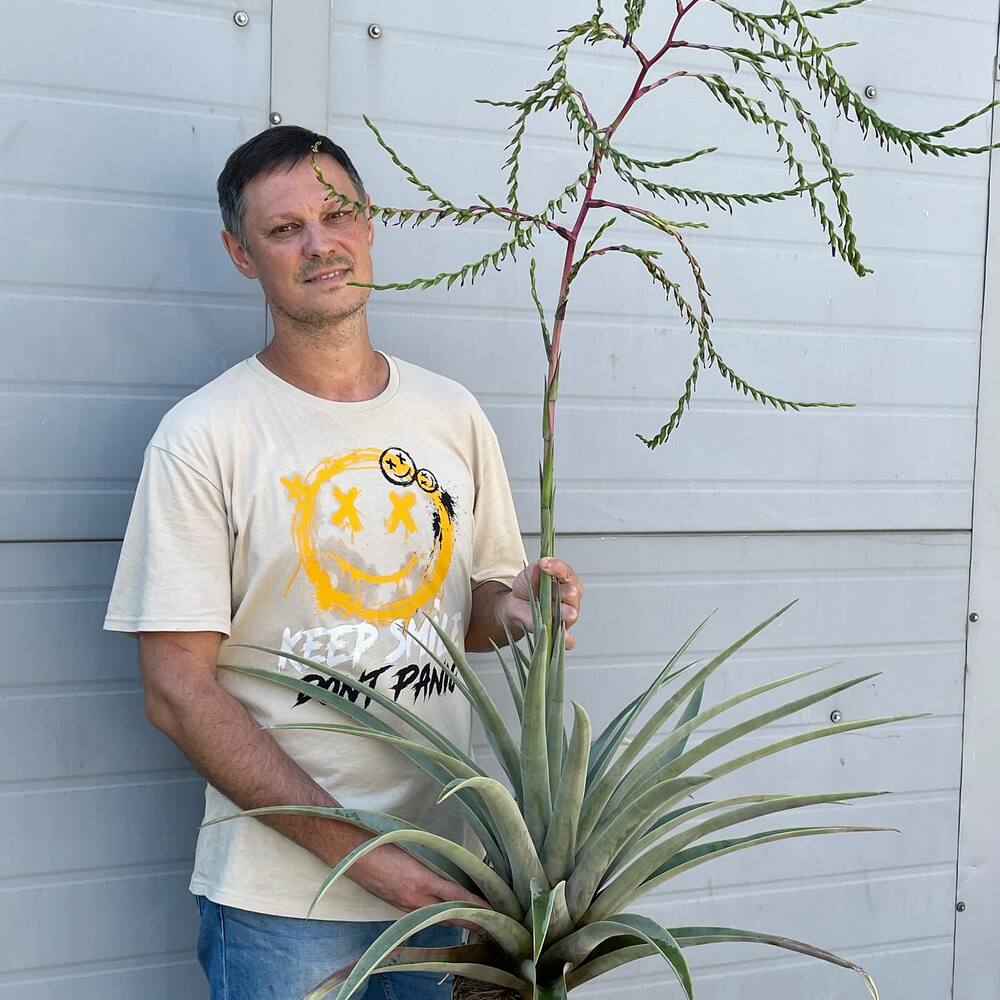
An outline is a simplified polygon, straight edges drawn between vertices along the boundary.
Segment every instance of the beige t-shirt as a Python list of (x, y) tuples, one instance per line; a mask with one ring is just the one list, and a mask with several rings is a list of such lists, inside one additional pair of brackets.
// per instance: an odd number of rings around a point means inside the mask
[[(219, 663), (269, 667), (348, 697), (329, 678), (289, 660), (235, 646), (244, 641), (289, 651), (358, 677), (425, 718), (464, 750), (471, 747), (470, 708), (453, 681), (406, 632), (414, 632), (447, 663), (451, 663), (425, 616), (429, 615), (461, 643), (469, 623), (472, 587), (492, 579), (509, 584), (526, 562), (497, 439), (486, 417), (469, 391), (448, 379), (391, 357), (389, 383), (378, 397), (358, 402), (332, 402), (292, 387), (251, 356), (175, 406), (164, 418), (148, 446), (104, 627), (122, 632), (215, 630), (224, 634)], [(200, 830), (191, 890), (222, 904), (284, 916), (303, 916), (328, 870), (315, 856), (253, 818), (242, 818)], [(275, 732), (278, 742), (315, 780), (346, 806), (391, 813), (459, 841), (468, 836), (450, 804), (436, 805), (438, 787), (395, 749), (375, 740), (313, 731)], [(347, 717), (291, 690), (222, 670), (218, 677), (264, 727), (282, 722), (351, 722)], [(323, 919), (392, 920), (399, 912), (347, 879), (340, 879), (313, 914)], [(206, 820), (239, 811), (210, 784), (206, 791)], [(373, 702), (370, 709), (409, 737), (414, 734)]]

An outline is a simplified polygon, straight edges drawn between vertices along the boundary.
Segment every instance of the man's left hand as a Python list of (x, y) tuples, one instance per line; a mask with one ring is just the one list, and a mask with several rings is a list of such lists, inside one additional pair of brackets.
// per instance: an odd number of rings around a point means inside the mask
[(543, 572), (552, 577), (558, 584), (561, 622), (566, 626), (566, 649), (574, 649), (575, 640), (570, 630), (578, 618), (585, 587), (569, 563), (552, 557), (547, 557), (522, 570), (514, 580), (512, 589), (506, 597), (503, 608), (504, 617), (508, 622), (520, 627), (521, 631), (530, 633), (532, 629), (531, 594), (538, 598), (540, 578)]

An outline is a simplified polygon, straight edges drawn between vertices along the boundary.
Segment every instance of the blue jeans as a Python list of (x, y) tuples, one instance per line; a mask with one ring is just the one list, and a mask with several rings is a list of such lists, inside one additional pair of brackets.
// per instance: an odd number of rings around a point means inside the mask
[[(198, 895), (197, 900), (201, 921), (197, 955), (210, 983), (211, 1000), (299, 1000), (332, 973), (360, 956), (378, 935), (391, 925), (387, 922), (349, 922), (300, 919), (261, 914), (214, 903)], [(351, 1000), (448, 1000), (451, 996), (452, 978), (430, 973), (386, 973), (372, 977)], [(461, 943), (463, 930), (448, 926), (433, 926), (415, 935), (404, 944), (416, 947), (447, 947)]]

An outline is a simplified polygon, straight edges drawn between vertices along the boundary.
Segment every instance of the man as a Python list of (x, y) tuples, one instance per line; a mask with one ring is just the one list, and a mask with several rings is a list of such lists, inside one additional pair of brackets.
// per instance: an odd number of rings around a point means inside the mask
[[(237, 270), (262, 286), (274, 323), (274, 337), (267, 346), (169, 411), (149, 444), (104, 627), (138, 635), (147, 714), (207, 779), (206, 821), (269, 804), (344, 805), (396, 814), (457, 840), (465, 835), (460, 817), (435, 802), (437, 787), (389, 746), (369, 739), (307, 729), (272, 730), (284, 723), (344, 723), (345, 718), (304, 693), (221, 669), (220, 663), (268, 667), (366, 706), (370, 699), (291, 658), (303, 657), (350, 674), (416, 712), (464, 748), (470, 747), (470, 709), (451, 677), (419, 645), (441, 648), (427, 616), (477, 651), (503, 641), (505, 622), (518, 634), (530, 620), (529, 591), (544, 570), (561, 582), (563, 621), (573, 625), (584, 589), (568, 565), (551, 559), (527, 568), (496, 436), (472, 395), (450, 380), (377, 352), (370, 343), (366, 318), (369, 290), (349, 282), (371, 282), (372, 220), (326, 198), (309, 159), (317, 141), (316, 163), (337, 190), (369, 205), (361, 180), (346, 153), (328, 138), (285, 125), (249, 140), (231, 155), (218, 180), (224, 244)], [(354, 959), (399, 914), (437, 901), (476, 898), (392, 845), (370, 853), (323, 897), (309, 922), (303, 919), (328, 870), (370, 835), (346, 823), (300, 815), (226, 821), (201, 829), (191, 885), (201, 912), (199, 955), (216, 1000), (298, 999), (336, 968)], [(451, 988), (433, 976), (413, 974), (372, 979), (368, 997), (444, 998)], [(438, 947), (459, 941), (458, 928), (430, 928), (410, 943)], [(281, 659), (243, 647), (242, 642), (282, 648)]]

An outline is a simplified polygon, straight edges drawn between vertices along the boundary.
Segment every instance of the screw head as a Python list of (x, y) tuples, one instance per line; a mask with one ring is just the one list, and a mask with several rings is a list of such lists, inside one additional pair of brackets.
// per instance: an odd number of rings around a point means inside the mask
[(272, 112), (269, 116), (269, 120), (272, 125), (279, 125), (283, 120), (282, 115), (278, 112)]
[(839, 710), (833, 710), (830, 715), (830, 721), (835, 724), (839, 724), (843, 719), (843, 713)]
[(866, 98), (872, 100), (878, 97), (878, 91), (876, 85), (869, 84), (865, 89), (864, 93), (865, 93)]
[(383, 29), (381, 25), (377, 23), (370, 23), (367, 29), (367, 33), (370, 38), (376, 40), (382, 37), (383, 33)]
[(978, 612), (971, 612), (969, 615), (969, 622), (974, 623), (979, 622), (980, 616)]
[(956, 905), (956, 911), (960, 913), (965, 912), (967, 908), (967, 904), (963, 901), (959, 901)]
[(239, 27), (246, 27), (249, 23), (250, 18), (247, 12), (239, 10), (234, 13), (233, 18), (235, 24)]

